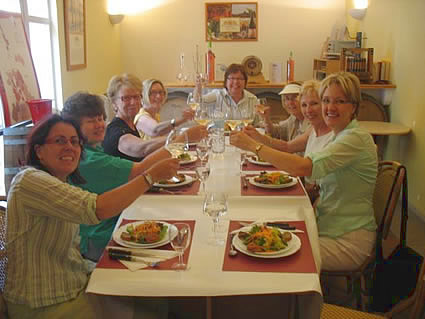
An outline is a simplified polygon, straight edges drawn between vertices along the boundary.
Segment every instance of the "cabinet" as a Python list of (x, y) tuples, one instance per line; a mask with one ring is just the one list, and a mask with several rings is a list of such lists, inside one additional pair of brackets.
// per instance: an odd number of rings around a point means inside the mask
[(313, 79), (319, 80), (319, 81), (323, 80), (326, 76), (332, 73), (340, 71), (340, 60), (317, 59), (316, 59), (314, 59), (313, 64)]

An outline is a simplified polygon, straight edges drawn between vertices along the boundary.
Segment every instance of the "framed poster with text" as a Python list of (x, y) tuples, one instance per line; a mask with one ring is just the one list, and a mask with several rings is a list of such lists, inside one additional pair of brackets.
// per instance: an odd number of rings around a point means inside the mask
[(85, 13), (85, 0), (64, 0), (64, 27), (65, 31), (66, 53), (67, 69), (68, 71), (86, 68), (87, 67), (86, 46), (86, 36)]

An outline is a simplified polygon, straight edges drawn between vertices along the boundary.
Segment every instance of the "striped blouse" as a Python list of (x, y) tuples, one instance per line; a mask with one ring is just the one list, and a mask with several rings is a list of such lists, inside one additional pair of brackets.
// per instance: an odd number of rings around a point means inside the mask
[(7, 276), (4, 294), (5, 299), (11, 303), (24, 304), (34, 308), (56, 304), (75, 298), (86, 286), (88, 279), (88, 272), (82, 257), (79, 252), (77, 239), (79, 224), (95, 224), (99, 222), (95, 213), (97, 195), (65, 183), (45, 172), (34, 168), (28, 168), (15, 175), (8, 197), (6, 246), (8, 258)]

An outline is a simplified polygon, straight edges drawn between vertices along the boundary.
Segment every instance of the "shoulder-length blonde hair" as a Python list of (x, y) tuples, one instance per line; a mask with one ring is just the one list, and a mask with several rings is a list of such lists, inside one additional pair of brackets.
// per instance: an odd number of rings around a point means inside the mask
[(354, 105), (355, 109), (353, 114), (353, 118), (357, 117), (361, 100), (360, 82), (357, 76), (351, 73), (347, 72), (339, 72), (328, 75), (324, 80), (322, 80), (319, 91), (319, 96), (322, 100), (325, 91), (328, 87), (334, 84), (340, 86), (343, 91), (346, 98)]

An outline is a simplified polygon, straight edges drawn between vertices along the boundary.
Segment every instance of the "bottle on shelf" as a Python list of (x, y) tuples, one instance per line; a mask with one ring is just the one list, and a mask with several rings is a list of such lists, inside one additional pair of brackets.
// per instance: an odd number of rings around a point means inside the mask
[(287, 82), (291, 82), (294, 81), (295, 64), (295, 60), (293, 58), (293, 53), (291, 50), (290, 55), (287, 61)]
[(215, 55), (212, 50), (212, 43), (210, 40), (208, 43), (208, 50), (206, 54), (206, 70), (208, 82), (211, 83), (215, 81)]

